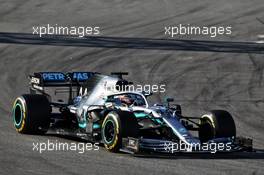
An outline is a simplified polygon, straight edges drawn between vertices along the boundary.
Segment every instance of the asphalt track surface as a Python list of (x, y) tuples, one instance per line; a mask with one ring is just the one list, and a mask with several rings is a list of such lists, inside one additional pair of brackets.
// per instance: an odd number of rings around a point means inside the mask
[[(113, 154), (106, 151), (101, 146), (99, 151), (88, 151), (82, 154), (72, 151), (55, 151), (40, 153), (33, 150), (32, 143), (52, 141), (65, 142), (74, 142), (76, 141), (51, 135), (43, 136), (22, 135), (15, 132), (10, 115), (12, 103), (16, 96), (27, 92), (28, 81), (26, 75), (38, 71), (72, 71), (85, 70), (106, 73), (113, 71), (130, 71), (129, 79), (142, 84), (166, 84), (166, 94), (156, 94), (149, 100), (153, 102), (160, 101), (166, 96), (174, 97), (178, 103), (182, 105), (184, 114), (191, 116), (199, 116), (206, 111), (212, 109), (226, 109), (234, 116), (238, 135), (254, 138), (254, 147), (264, 150), (264, 102), (263, 89), (264, 83), (263, 74), (264, 68), (263, 45), (254, 43), (257, 39), (257, 34), (263, 34), (264, 25), (257, 18), (264, 21), (264, 3), (260, 0), (245, 1), (243, 0), (223, 1), (207, 0), (200, 1), (182, 0), (113, 0), (70, 1), (62, 0), (51, 1), (31, 0), (27, 1), (19, 0), (0, 0), (0, 80), (1, 84), (0, 101), (1, 118), (0, 123), (0, 174), (123, 174), (263, 174), (264, 168), (263, 155), (255, 154), (248, 155), (216, 156), (195, 155), (191, 156), (182, 155), (173, 157), (135, 157), (125, 154)], [(77, 38), (70, 38), (58, 36), (41, 38), (31, 35), (33, 25), (52, 24), (84, 26), (100, 26), (103, 34), (99, 37)], [(173, 41), (164, 36), (164, 25), (175, 25), (180, 23), (204, 26), (220, 25), (224, 26), (231, 25), (233, 29), (232, 35), (213, 38), (198, 36), (188, 36), (176, 37)]]

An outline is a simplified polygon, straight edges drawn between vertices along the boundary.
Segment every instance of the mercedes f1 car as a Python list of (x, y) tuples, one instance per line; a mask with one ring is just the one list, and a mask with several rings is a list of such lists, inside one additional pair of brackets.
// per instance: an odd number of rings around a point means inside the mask
[[(247, 138), (237, 137), (235, 123), (230, 113), (223, 110), (213, 110), (199, 117), (190, 117), (182, 115), (181, 109), (180, 105), (172, 104), (174, 98), (169, 98), (162, 104), (149, 105), (147, 99), (150, 93), (126, 90), (132, 83), (124, 79), (122, 75), (127, 75), (128, 73), (117, 72), (110, 75), (104, 75), (94, 72), (72, 72), (68, 73), (54, 72), (39, 72), (29, 76), (30, 82), (30, 93), (22, 95), (15, 100), (12, 111), (12, 115), (14, 126), (17, 132), (28, 134), (44, 134), (49, 130), (54, 131), (59, 134), (69, 134), (86, 139), (92, 142), (99, 142), (103, 144), (107, 150), (112, 152), (123, 151), (131, 153), (154, 152), (164, 153), (185, 152), (211, 152), (212, 147), (217, 152), (248, 151), (252, 150), (252, 140)], [(122, 91), (120, 91), (120, 87), (125, 87)]]

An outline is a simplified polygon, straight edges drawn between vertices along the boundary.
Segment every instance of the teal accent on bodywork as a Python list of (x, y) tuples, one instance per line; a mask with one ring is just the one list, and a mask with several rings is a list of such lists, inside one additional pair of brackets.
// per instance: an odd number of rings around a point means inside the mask
[(102, 127), (99, 125), (100, 124), (95, 123), (93, 125), (93, 129), (98, 129)]
[[(95, 123), (93, 125), (93, 129), (98, 129), (102, 127), (98, 124), (96, 123)], [(86, 123), (79, 123), (79, 127), (84, 129), (85, 127), (86, 129)]]
[(161, 121), (161, 119), (156, 119), (154, 120), (160, 124), (163, 124), (165, 122)]
[(86, 128), (86, 122), (82, 123), (79, 123), (79, 127), (82, 128)]
[(160, 124), (163, 124), (163, 121), (161, 119), (157, 118), (149, 117), (149, 115), (145, 113), (141, 113), (143, 112), (139, 113), (134, 113), (135, 117), (138, 118), (150, 118), (151, 120), (156, 122)]
[(134, 113), (135, 117), (138, 118), (147, 118), (149, 116), (147, 114), (143, 113)]

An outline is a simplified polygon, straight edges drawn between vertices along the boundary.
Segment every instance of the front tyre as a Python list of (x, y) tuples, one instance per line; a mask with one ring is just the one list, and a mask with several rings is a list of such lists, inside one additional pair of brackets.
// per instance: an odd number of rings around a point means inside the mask
[(136, 119), (132, 113), (121, 111), (113, 111), (109, 113), (108, 113), (103, 122), (102, 127), (102, 132), (101, 130), (102, 136), (102, 140), (106, 149), (111, 152), (118, 152), (122, 145), (122, 138), (125, 137), (137, 137), (139, 129), (138, 128), (138, 124)]
[(217, 138), (230, 137), (235, 137), (236, 135), (236, 127), (233, 118), (229, 112), (222, 110), (213, 110), (208, 113), (203, 115), (200, 119), (199, 136), (200, 140), (203, 142), (205, 142), (211, 139)]
[(26, 94), (17, 98), (14, 103), (12, 111), (12, 114), (14, 126), (17, 132), (27, 134), (42, 134), (46, 133), (49, 127), (50, 123), (50, 119), (51, 107), (49, 102), (46, 96), (37, 94)]

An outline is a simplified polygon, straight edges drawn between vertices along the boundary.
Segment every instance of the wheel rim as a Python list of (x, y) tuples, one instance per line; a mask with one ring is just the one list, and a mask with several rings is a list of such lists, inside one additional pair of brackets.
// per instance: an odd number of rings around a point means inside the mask
[(13, 113), (13, 118), (15, 126), (20, 126), (21, 122), (22, 122), (23, 114), (23, 110), (21, 104), (17, 103), (15, 106)]
[(215, 134), (214, 133), (214, 129), (210, 121), (206, 120), (203, 120), (201, 124), (202, 124), (202, 127), (200, 129), (200, 134), (199, 132), (200, 137), (202, 140), (203, 141), (207, 141), (214, 138)]
[(107, 144), (111, 143), (114, 139), (115, 135), (115, 128), (114, 123), (110, 120), (108, 120), (105, 124), (104, 129), (105, 127), (104, 132), (104, 139)]

